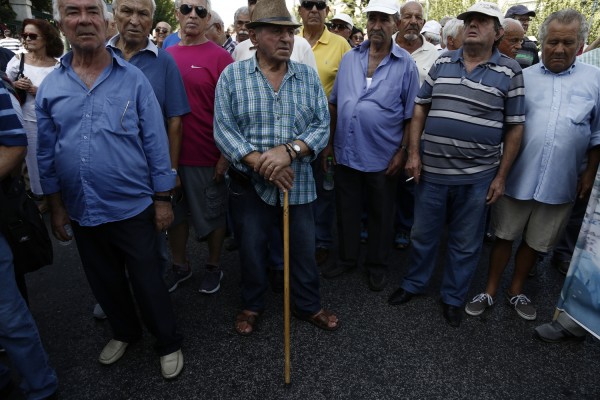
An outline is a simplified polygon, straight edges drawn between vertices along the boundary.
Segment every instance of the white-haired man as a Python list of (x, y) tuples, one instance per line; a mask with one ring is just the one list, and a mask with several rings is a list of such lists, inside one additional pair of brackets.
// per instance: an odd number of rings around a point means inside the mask
[(451, 18), (453, 19), (448, 20), (442, 29), (442, 40), (443, 44), (447, 50), (456, 50), (462, 46), (464, 23), (463, 21), (456, 18)]
[(72, 46), (72, 51), (61, 58), (60, 64), (40, 86), (36, 98), (36, 110), (38, 118), (38, 158), (42, 188), (48, 196), (51, 210), (51, 225), (55, 236), (62, 241), (71, 239), (64, 226), (72, 225), (83, 267), (92, 291), (107, 315), (114, 336), (102, 351), (98, 361), (108, 366), (121, 358), (129, 344), (139, 340), (143, 334), (130, 290), (130, 283), (142, 316), (149, 330), (157, 339), (156, 348), (160, 359), (162, 376), (167, 379), (177, 377), (183, 366), (181, 347), (182, 337), (178, 334), (170, 297), (162, 279), (158, 252), (148, 250), (157, 248), (156, 230), (166, 230), (173, 220), (170, 191), (175, 186), (176, 172), (171, 169), (167, 137), (160, 107), (149, 82), (141, 71), (115, 55), (104, 43), (108, 23), (106, 5), (100, 0), (53, 0), (54, 19)]
[(206, 32), (206, 37), (213, 42), (226, 50), (232, 55), (234, 51), (237, 43), (232, 37), (227, 35), (225, 29), (224, 23), (220, 15), (213, 10), (211, 13), (212, 16), (210, 25)]

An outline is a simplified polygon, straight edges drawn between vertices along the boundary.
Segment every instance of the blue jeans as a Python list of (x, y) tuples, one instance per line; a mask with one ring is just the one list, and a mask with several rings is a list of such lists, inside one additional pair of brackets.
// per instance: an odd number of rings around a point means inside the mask
[[(261, 313), (265, 309), (264, 295), (268, 287), (268, 273), (270, 246), (274, 239), (274, 230), (279, 231), (279, 244), (281, 243), (283, 222), (282, 207), (267, 204), (257, 195), (253, 187), (241, 184), (232, 179), (230, 186), (230, 199), (235, 227), (235, 235), (240, 245), (239, 250), (242, 278), (241, 284), (243, 309)], [(314, 224), (311, 203), (299, 205), (289, 205), (290, 233), (290, 276), (291, 296), (295, 309), (302, 314), (316, 314), (321, 308), (319, 285), (319, 276), (315, 258)]]
[(486, 197), (491, 179), (476, 184), (464, 185), (441, 185), (422, 181), (415, 188), (415, 219), (411, 234), (412, 245), (408, 272), (400, 287), (411, 293), (424, 293), (436, 266), (436, 260), (442, 233), (446, 222), (448, 226), (448, 248), (440, 292), (442, 301), (447, 304), (459, 307), (464, 304), (473, 276), (479, 261), (482, 247), (486, 207)]
[[(20, 373), (21, 379), (20, 387), (28, 400), (41, 399), (49, 396), (57, 390), (58, 384), (55, 372), (49, 365), (47, 355), (42, 345), (36, 325), (16, 285), (15, 280), (12, 254), (4, 236), (0, 232), (0, 346), (4, 347), (14, 367)], [(10, 381), (10, 370), (0, 363), (0, 387), (4, 387)]]

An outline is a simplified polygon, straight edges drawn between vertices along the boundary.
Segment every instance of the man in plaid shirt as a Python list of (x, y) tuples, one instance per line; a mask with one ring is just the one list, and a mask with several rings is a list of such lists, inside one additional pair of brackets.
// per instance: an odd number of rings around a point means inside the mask
[(329, 128), (329, 117), (327, 101), (317, 73), (310, 67), (290, 60), (294, 39), (294, 29), (299, 26), (293, 22), (283, 0), (273, 2), (259, 1), (253, 13), (253, 20), (250, 24), (250, 38), (258, 51), (253, 58), (229, 65), (223, 72), (216, 88), (214, 131), (216, 145), (230, 162), (230, 198), (236, 236), (240, 243), (240, 256), (242, 271), (242, 293), (243, 309), (236, 318), (235, 329), (241, 335), (249, 335), (253, 331), (258, 317), (264, 308), (264, 296), (267, 286), (267, 259), (272, 229), (281, 231), (283, 192), (288, 191), (290, 204), (291, 282), (295, 315), (323, 329), (334, 330), (338, 327), (337, 317), (321, 307), (318, 272), (315, 260), (314, 225), (311, 204), (317, 196), (310, 163), (327, 143)]

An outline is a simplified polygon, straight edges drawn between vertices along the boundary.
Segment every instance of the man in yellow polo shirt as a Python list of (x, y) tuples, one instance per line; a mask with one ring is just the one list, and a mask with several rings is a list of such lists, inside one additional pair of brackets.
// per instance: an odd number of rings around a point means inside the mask
[[(301, 1), (298, 11), (303, 24), (299, 35), (308, 41), (312, 48), (316, 60), (318, 73), (326, 95), (328, 99), (332, 90), (340, 62), (344, 54), (351, 48), (348, 42), (341, 37), (328, 31), (325, 21), (330, 10), (328, 4), (329, 0), (318, 0), (316, 1)], [(327, 190), (323, 188), (323, 181), (327, 155), (322, 153), (313, 164), (313, 172), (317, 188), (317, 199), (313, 204), (313, 211), (315, 223), (316, 260), (318, 265), (325, 264), (329, 255), (329, 250), (333, 242), (332, 229), (334, 214), (334, 190)]]

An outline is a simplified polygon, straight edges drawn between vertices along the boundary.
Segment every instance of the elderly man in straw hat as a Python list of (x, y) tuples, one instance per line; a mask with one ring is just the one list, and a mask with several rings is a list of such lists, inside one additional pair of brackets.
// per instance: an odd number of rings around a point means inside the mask
[(317, 73), (310, 67), (290, 60), (294, 44), (294, 29), (298, 27), (292, 20), (283, 0), (268, 1), (262, 0), (257, 3), (250, 25), (250, 39), (257, 50), (254, 57), (228, 66), (223, 72), (217, 84), (215, 106), (215, 140), (218, 147), (231, 163), (230, 171), (231, 183), (230, 189), (236, 236), (240, 242), (240, 255), (242, 271), (242, 295), (243, 309), (236, 317), (235, 330), (239, 335), (249, 335), (254, 331), (259, 316), (265, 307), (264, 294), (268, 286), (266, 269), (270, 234), (272, 229), (281, 229), (283, 192), (288, 190), (290, 207), (291, 285), (295, 316), (326, 330), (336, 330), (339, 325), (337, 317), (321, 307), (318, 272), (315, 260), (314, 225), (311, 204), (317, 196), (310, 163), (328, 142), (329, 118), (327, 101)]

